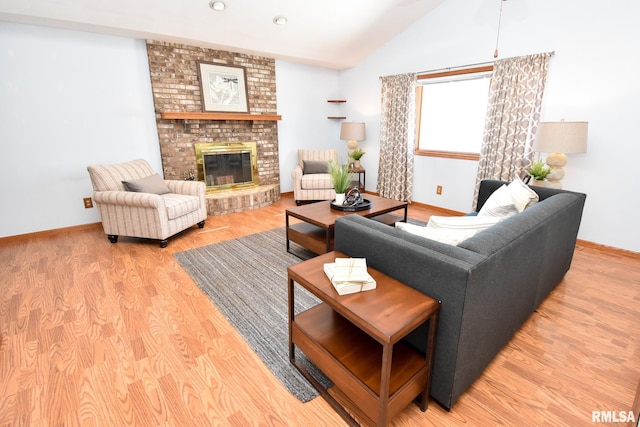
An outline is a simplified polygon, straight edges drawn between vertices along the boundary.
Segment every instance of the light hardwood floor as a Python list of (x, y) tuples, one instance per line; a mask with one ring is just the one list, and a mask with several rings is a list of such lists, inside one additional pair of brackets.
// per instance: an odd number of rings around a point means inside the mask
[[(171, 239), (165, 250), (156, 243), (121, 237), (117, 244), (111, 244), (98, 226), (23, 239), (0, 239), (0, 425), (67, 426), (336, 426), (345, 424), (320, 397), (303, 405), (286, 391), (237, 333), (174, 260), (173, 253), (285, 225), (284, 210), (295, 204), (289, 195), (276, 204), (259, 210), (209, 218), (204, 229), (193, 228)], [(640, 258), (590, 246), (577, 246), (571, 271), (449, 412), (432, 402), (425, 414), (412, 404), (392, 422), (394, 426), (542, 425), (557, 426), (604, 425), (592, 423), (592, 411), (629, 411), (640, 379)], [(435, 211), (422, 206), (411, 205), (408, 216), (425, 220)]]

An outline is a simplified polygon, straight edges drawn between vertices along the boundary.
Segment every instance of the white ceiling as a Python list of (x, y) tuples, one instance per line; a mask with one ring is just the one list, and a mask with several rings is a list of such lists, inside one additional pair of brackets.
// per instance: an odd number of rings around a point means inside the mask
[[(210, 48), (254, 54), (338, 69), (350, 68), (445, 0), (226, 0), (226, 11), (216, 12), (209, 8), (209, 0), (104, 0), (100, 1), (72, 0), (0, 0), (0, 21), (47, 26), (137, 38), (162, 40)], [(275, 16), (285, 16), (289, 21), (284, 27), (272, 23)]]

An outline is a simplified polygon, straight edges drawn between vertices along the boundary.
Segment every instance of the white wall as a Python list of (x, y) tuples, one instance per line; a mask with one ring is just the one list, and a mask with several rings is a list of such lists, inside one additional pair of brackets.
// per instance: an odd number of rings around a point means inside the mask
[[(570, 155), (563, 188), (587, 193), (587, 199), (579, 238), (640, 253), (636, 214), (640, 208), (640, 199), (633, 186), (640, 151), (638, 121), (640, 114), (640, 80), (636, 77), (640, 64), (640, 4), (634, 0), (620, 0), (614, 3), (574, 0), (519, 0), (504, 3), (499, 53), (499, 59), (555, 50), (550, 64), (542, 116), (542, 121), (576, 120), (589, 122), (589, 145), (587, 154)], [(442, 5), (352, 69), (341, 72), (340, 85), (356, 112), (367, 116), (367, 144), (374, 152), (379, 146), (379, 118), (380, 76), (420, 71), (492, 61), (500, 2), (496, 0), (446, 0)], [(470, 210), (477, 163), (472, 161), (417, 157), (415, 163), (414, 201), (461, 211)], [(368, 154), (362, 159), (368, 173), (367, 188), (373, 191), (377, 174), (377, 157)], [(436, 185), (443, 185), (443, 196), (435, 195)]]
[(281, 192), (293, 192), (293, 182), (291, 174), (297, 163), (297, 149), (319, 149), (340, 148), (344, 146), (344, 156), (346, 156), (346, 146), (339, 138), (339, 121), (327, 119), (332, 113), (333, 106), (328, 103), (328, 99), (339, 97), (338, 88), (339, 71), (277, 60), (276, 65), (277, 111), (282, 116), (282, 120), (278, 122), (278, 144), (280, 160), (280, 182)]
[(91, 196), (92, 188), (86, 167), (90, 164), (124, 161), (136, 158), (146, 158), (158, 172), (162, 172), (146, 51), (145, 41), (0, 22), (0, 173), (2, 208), (0, 212), (0, 237), (10, 236), (100, 221), (97, 209), (84, 209), (82, 198)]

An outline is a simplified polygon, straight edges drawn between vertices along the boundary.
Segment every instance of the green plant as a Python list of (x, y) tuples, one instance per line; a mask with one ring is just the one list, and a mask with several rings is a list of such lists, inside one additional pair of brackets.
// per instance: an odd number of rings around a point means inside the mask
[(551, 169), (547, 167), (547, 165), (541, 159), (540, 161), (534, 162), (531, 165), (526, 171), (528, 173), (536, 180), (543, 180), (551, 173)]
[(356, 148), (351, 155), (351, 157), (355, 160), (360, 160), (360, 158), (366, 153), (360, 148)]
[(334, 188), (337, 194), (345, 193), (348, 188), (350, 184), (352, 179), (352, 175), (349, 171), (349, 165), (347, 164), (341, 165), (337, 162), (331, 159), (328, 163), (328, 171), (331, 177), (331, 181)]

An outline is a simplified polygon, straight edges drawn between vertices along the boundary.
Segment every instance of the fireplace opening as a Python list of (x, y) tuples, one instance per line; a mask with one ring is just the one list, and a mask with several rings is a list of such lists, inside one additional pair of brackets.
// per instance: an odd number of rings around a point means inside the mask
[(222, 190), (231, 190), (258, 186), (257, 159), (257, 150), (255, 142), (230, 142), (226, 143), (209, 143), (195, 144), (197, 169), (197, 179), (206, 183), (208, 192), (214, 192)]

